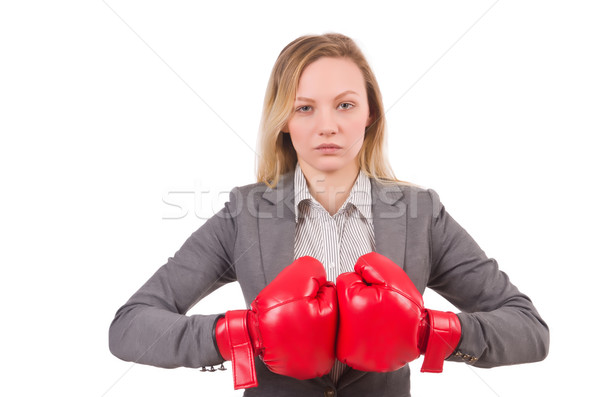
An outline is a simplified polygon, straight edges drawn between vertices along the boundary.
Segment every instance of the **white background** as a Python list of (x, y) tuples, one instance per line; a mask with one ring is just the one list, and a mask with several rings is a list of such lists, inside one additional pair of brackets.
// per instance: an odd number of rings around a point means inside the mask
[[(119, 361), (108, 351), (108, 327), (116, 311), (209, 216), (220, 209), (231, 187), (254, 182), (254, 148), (266, 82), (279, 51), (298, 35), (338, 31), (354, 38), (367, 56), (382, 89), (389, 129), (389, 152), (397, 177), (437, 190), (448, 211), (500, 265), (519, 289), (529, 295), (551, 329), (550, 356), (540, 363), (484, 370), (448, 362), (443, 374), (419, 374), (420, 361), (412, 365), (413, 395), (484, 396), (594, 395), (599, 341), (598, 302), (598, 145), (600, 97), (599, 8), (595, 1), (512, 1), (336, 2), (249, 2), (97, 1), (3, 2), (0, 9), (0, 122), (2, 314), (1, 395), (111, 396), (240, 396), (232, 389), (231, 371), (207, 375), (188, 368), (168, 370)], [(239, 287), (234, 283), (212, 294), (189, 312), (206, 314), (245, 307)], [(429, 291), (424, 296), (428, 308), (445, 309), (449, 305)]]

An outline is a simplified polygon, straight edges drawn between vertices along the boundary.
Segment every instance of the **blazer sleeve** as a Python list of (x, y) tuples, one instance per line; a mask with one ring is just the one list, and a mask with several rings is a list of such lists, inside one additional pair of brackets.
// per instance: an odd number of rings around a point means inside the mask
[(508, 276), (499, 269), (496, 259), (489, 258), (468, 233), (448, 214), (435, 191), (428, 189), (433, 210), (430, 228), (430, 237), (432, 265), (428, 286), (444, 297), (461, 311), (458, 315), (462, 329), (462, 336), (456, 351), (447, 360), (466, 362), (475, 366), (487, 368), (498, 366), (539, 361), (547, 357), (549, 346), (549, 330), (529, 298), (518, 290), (510, 281)]
[(114, 355), (123, 360), (165, 368), (186, 367), (197, 368), (201, 366), (213, 365), (224, 362), (213, 341), (213, 327), (219, 315), (184, 315), (188, 310), (201, 299), (226, 283), (236, 280), (233, 259), (233, 253), (236, 235), (235, 208), (236, 187), (230, 194), (229, 202), (216, 214), (210, 218), (189, 237), (175, 254), (148, 279), (142, 287), (117, 311), (109, 329), (109, 348)]

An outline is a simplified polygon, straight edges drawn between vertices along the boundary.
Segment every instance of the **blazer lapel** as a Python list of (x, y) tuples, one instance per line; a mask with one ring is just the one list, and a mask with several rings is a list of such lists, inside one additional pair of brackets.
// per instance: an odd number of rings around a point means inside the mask
[[(265, 286), (273, 280), (282, 269), (293, 262), (294, 258), (295, 219), (294, 212), (294, 189), (293, 172), (288, 172), (282, 176), (275, 189), (267, 188), (258, 205), (258, 230), (263, 268), (265, 276)], [(405, 265), (404, 257), (406, 248), (406, 204), (400, 199), (404, 196), (402, 189), (396, 184), (384, 185), (371, 178), (372, 210), (376, 251), (389, 258), (404, 269)]]
[(404, 261), (406, 246), (406, 204), (401, 199), (403, 195), (402, 189), (396, 184), (384, 185), (371, 179), (372, 187), (373, 218), (376, 252), (377, 252), (387, 257), (404, 269), (405, 265)]
[(258, 203), (258, 238), (260, 243), (261, 257), (265, 279), (265, 286), (271, 282), (282, 270), (293, 262), (294, 258), (295, 219), (294, 204), (294, 187), (293, 172), (289, 172), (281, 176), (280, 180), (274, 189), (268, 188), (262, 196), (263, 200)]

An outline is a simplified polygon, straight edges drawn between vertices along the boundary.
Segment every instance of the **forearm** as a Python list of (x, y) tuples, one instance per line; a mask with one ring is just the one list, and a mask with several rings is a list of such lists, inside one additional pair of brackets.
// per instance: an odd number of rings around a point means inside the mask
[(109, 333), (109, 349), (117, 357), (123, 360), (165, 368), (186, 367), (197, 368), (203, 366), (219, 364), (223, 361), (215, 347), (212, 334), (214, 322), (219, 315), (196, 315), (188, 316), (168, 311), (164, 309), (141, 304), (129, 304), (120, 308), (110, 326)]
[(435, 193), (430, 190), (433, 208), (438, 208), (434, 211), (431, 226), (432, 269), (428, 285), (463, 312), (458, 314), (462, 330), (462, 337), (456, 351), (457, 355), (451, 356), (448, 360), (461, 361), (481, 367), (490, 367), (539, 361), (547, 357), (549, 346), (549, 330), (528, 296), (520, 292), (505, 273), (501, 271), (495, 259), (489, 258), (468, 233), (448, 214)]
[(542, 320), (533, 306), (524, 305), (522, 306), (505, 306), (499, 309), (489, 312), (459, 313), (458, 316), (461, 322), (462, 337), (454, 355), (450, 356), (447, 360), (465, 362), (471, 365), (484, 368), (541, 361), (547, 356), (549, 348), (549, 332), (547, 324)]
[(109, 348), (114, 355), (123, 360), (166, 368), (183, 367), (195, 368), (222, 363), (223, 359), (218, 352), (213, 339), (213, 326), (218, 315), (185, 315), (197, 302), (223, 285), (237, 279), (233, 263), (236, 231), (235, 217), (230, 214), (231, 208), (237, 208), (234, 201), (237, 195), (232, 193), (229, 201), (219, 213), (209, 219), (188, 238), (177, 252), (146, 281), (117, 312), (109, 328)]

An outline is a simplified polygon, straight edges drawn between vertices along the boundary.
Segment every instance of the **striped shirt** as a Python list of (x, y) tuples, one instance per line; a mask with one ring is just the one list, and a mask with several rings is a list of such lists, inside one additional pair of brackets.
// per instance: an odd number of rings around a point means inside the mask
[[(314, 257), (323, 263), (326, 271), (328, 280), (334, 282), (339, 274), (353, 271), (354, 265), (359, 257), (375, 250), (374, 230), (371, 210), (371, 186), (369, 178), (361, 170), (358, 175), (349, 195), (335, 215), (331, 216), (327, 210), (310, 194), (305, 177), (301, 170), (300, 165), (296, 164), (294, 181), (296, 226), (295, 231), (294, 251), (295, 259), (306, 255)], [(346, 366), (336, 359), (330, 376), (336, 385)]]

